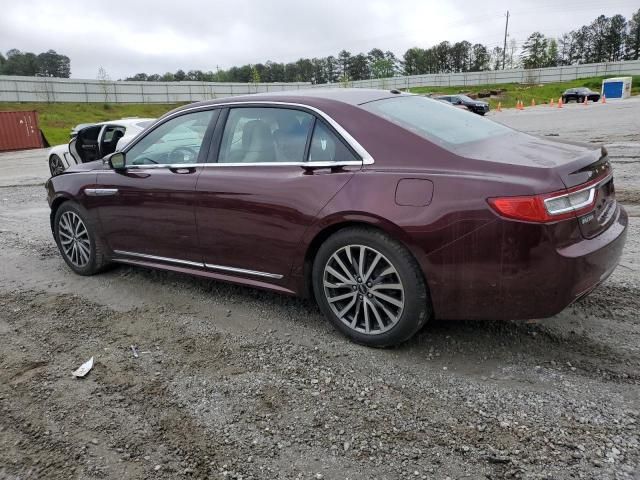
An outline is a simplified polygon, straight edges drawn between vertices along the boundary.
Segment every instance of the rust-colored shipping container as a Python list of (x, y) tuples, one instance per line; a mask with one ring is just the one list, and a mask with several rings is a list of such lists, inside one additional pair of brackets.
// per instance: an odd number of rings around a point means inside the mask
[(42, 135), (39, 128), (38, 121), (38, 113), (35, 111), (10, 111), (8, 112), (0, 112), (0, 151), (6, 151), (39, 148), (44, 148)]

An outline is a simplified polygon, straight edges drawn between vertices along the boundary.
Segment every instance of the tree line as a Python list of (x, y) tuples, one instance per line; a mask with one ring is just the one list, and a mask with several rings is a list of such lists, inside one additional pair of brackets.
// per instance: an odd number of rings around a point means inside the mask
[(168, 72), (163, 75), (140, 73), (125, 79), (143, 81), (177, 81), (258, 82), (310, 82), (316, 84), (389, 77), (399, 75), (470, 72), (511, 68), (539, 68), (575, 64), (638, 59), (640, 55), (640, 8), (628, 21), (622, 14), (609, 17), (600, 15), (592, 22), (557, 38), (549, 38), (539, 32), (533, 32), (521, 46), (512, 38), (508, 43), (505, 52), (502, 45), (489, 49), (485, 44), (462, 41), (453, 43), (445, 41), (429, 48), (411, 47), (399, 59), (393, 52), (375, 48), (366, 53), (353, 54), (345, 49), (334, 56), (318, 58), (303, 58), (291, 63), (266, 62), (232, 67), (226, 70), (208, 71), (195, 70)]
[(0, 53), (0, 75), (38, 76), (43, 77), (69, 78), (71, 74), (69, 57), (59, 54), (54, 50), (49, 50), (45, 52), (38, 54), (30, 52), (22, 52), (17, 49), (12, 49), (7, 51), (5, 56)]
[[(445, 41), (428, 48), (414, 47), (408, 49), (401, 57), (397, 57), (392, 51), (375, 48), (366, 53), (353, 54), (345, 49), (334, 55), (318, 58), (302, 58), (294, 62), (284, 63), (270, 61), (210, 71), (194, 70), (170, 72), (163, 74), (139, 73), (124, 80), (147, 81), (171, 81), (260, 82), (310, 82), (315, 84), (343, 82), (400, 75), (471, 72), (509, 68), (537, 68), (576, 64), (623, 60), (637, 60), (640, 56), (640, 8), (627, 20), (622, 14), (609, 17), (601, 15), (589, 24), (564, 34), (558, 38), (548, 37), (539, 32), (532, 33), (521, 45), (514, 39), (510, 39), (504, 52), (502, 46), (489, 47), (483, 44), (463, 41), (453, 43)], [(7, 52), (6, 58), (0, 54), (0, 74), (11, 75), (32, 75), (68, 78), (70, 73), (70, 59), (51, 50), (37, 55), (13, 49)]]

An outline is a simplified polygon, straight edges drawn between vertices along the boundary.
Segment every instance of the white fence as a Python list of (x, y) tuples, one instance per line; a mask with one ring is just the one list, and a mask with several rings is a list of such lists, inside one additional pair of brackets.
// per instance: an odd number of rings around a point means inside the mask
[[(309, 83), (246, 83), (182, 82), (147, 82), (86, 80), (9, 76), (0, 76), (0, 102), (76, 102), (115, 103), (183, 103), (245, 94), (311, 88), (345, 86), (341, 84), (313, 85)], [(467, 86), (512, 83), (538, 84), (564, 81), (597, 76), (615, 76), (640, 75), (640, 60), (589, 64), (526, 70), (522, 69), (459, 73), (419, 75), (347, 82), (347, 86), (361, 88), (402, 89), (417, 87)]]
[(310, 83), (220, 83), (189, 81), (177, 82), (106, 81), (14, 76), (0, 76), (0, 102), (51, 102), (108, 103), (180, 103), (198, 101), (230, 96), (305, 88), (310, 87)]
[[(415, 87), (423, 87), (468, 86), (512, 83), (535, 84), (559, 82), (584, 78), (600, 76), (617, 76), (640, 75), (640, 60), (629, 61), (598, 63), (536, 69), (519, 69), (443, 74), (432, 74), (354, 81), (348, 82), (348, 87), (390, 89), (403, 89)], [(313, 85), (312, 87), (324, 87), (328, 85)]]

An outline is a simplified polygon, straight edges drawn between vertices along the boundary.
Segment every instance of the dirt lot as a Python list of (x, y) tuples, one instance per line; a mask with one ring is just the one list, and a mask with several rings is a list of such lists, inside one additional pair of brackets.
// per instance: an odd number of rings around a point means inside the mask
[[(91, 279), (75, 276), (66, 268), (51, 237), (43, 182), (48, 174), (41, 151), (0, 155), (0, 478), (223, 478), (248, 479), (546, 478), (640, 478), (640, 98), (615, 104), (565, 107), (562, 111), (545, 107), (492, 115), (495, 119), (531, 133), (607, 143), (615, 166), (619, 196), (632, 217), (627, 247), (620, 267), (601, 288), (557, 317), (539, 322), (432, 322), (409, 344), (393, 350), (374, 350), (353, 345), (335, 332), (310, 302), (178, 275), (121, 266)], [(74, 379), (70, 373), (92, 355), (96, 365), (85, 380)], [(133, 356), (131, 345), (138, 346), (139, 358)]]

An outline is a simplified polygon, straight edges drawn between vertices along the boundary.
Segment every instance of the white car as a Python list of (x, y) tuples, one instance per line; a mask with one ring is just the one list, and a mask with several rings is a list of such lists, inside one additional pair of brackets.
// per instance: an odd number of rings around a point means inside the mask
[(119, 120), (109, 121), (86, 125), (81, 125), (73, 129), (71, 135), (71, 140), (68, 144), (58, 145), (51, 148), (48, 153), (48, 162), (51, 176), (59, 175), (72, 165), (88, 162), (102, 158), (106, 155), (121, 149), (147, 127), (154, 123), (156, 119), (148, 118), (125, 118)]

